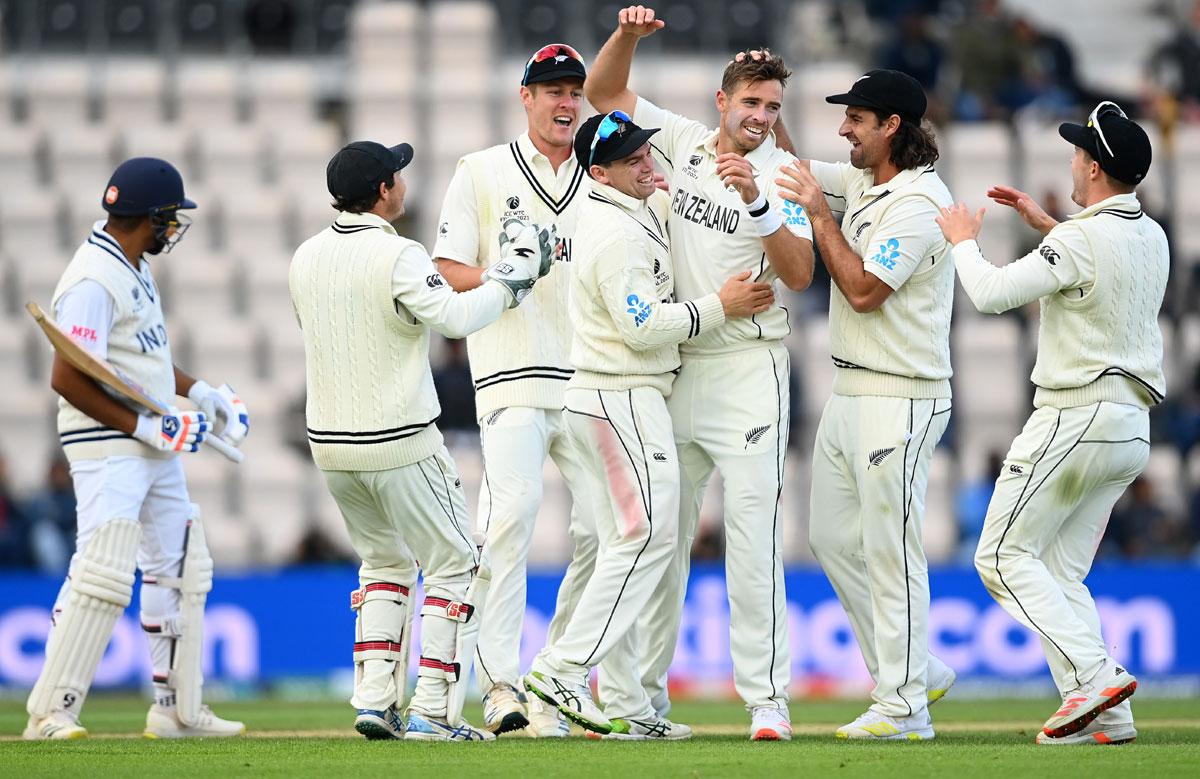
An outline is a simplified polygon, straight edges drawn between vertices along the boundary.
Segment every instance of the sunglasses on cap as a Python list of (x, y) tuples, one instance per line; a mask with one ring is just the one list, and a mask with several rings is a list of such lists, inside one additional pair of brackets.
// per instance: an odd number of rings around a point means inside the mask
[(1100, 118), (1107, 115), (1114, 115), (1127, 119), (1126, 113), (1113, 101), (1101, 101), (1093, 110), (1089, 116), (1087, 123), (1087, 127), (1092, 129), (1110, 156), (1115, 159), (1116, 155), (1113, 151), (1106, 138), (1100, 122)]
[(562, 56), (568, 57), (577, 61), (581, 64), (586, 64), (583, 58), (572, 46), (562, 43), (552, 43), (543, 47), (533, 54), (526, 63), (522, 84), (528, 80), (530, 68), (535, 64)]
[(622, 110), (614, 110), (604, 117), (597, 128), (590, 145), (588, 161), (588, 168), (592, 165), (596, 149), (599, 142), (608, 140), (615, 133), (620, 133), (624, 124), (631, 123), (631, 117)]

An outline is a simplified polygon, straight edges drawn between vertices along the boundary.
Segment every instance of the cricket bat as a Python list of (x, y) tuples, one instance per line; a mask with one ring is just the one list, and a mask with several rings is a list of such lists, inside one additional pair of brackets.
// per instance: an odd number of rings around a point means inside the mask
[[(94, 356), (71, 339), (41, 308), (37, 303), (30, 301), (24, 306), (40, 327), (58, 354), (70, 364), (101, 384), (111, 389), (123, 397), (154, 413), (166, 415), (171, 413), (171, 406), (148, 394), (138, 383), (111, 364)], [(202, 441), (235, 463), (240, 463), (244, 458), (243, 452), (214, 434), (206, 434)]]

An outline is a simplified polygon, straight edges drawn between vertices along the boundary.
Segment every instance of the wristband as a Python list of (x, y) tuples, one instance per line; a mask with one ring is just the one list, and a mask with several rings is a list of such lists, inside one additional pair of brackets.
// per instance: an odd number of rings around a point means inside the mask
[(765, 195), (760, 193), (757, 199), (746, 207), (752, 223), (760, 237), (770, 236), (783, 226), (783, 217), (776, 211), (772, 209)]

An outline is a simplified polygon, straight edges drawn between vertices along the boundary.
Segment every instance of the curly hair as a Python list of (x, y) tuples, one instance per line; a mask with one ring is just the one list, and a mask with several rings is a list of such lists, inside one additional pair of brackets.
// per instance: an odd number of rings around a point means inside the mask
[[(737, 61), (737, 56), (727, 64), (722, 76), (721, 89), (727, 94), (732, 93), (741, 83), (771, 80), (777, 80), (784, 88), (791, 72), (784, 64), (782, 57), (770, 54), (769, 50), (762, 48), (738, 53), (744, 55), (741, 61)], [(750, 56), (750, 51), (761, 51), (766, 57), (756, 60)]]
[[(891, 140), (890, 161), (901, 170), (927, 166), (935, 162), (940, 156), (932, 126), (926, 121), (917, 123), (901, 117), (900, 125)], [(891, 116), (892, 112), (871, 109), (881, 125)]]
[[(341, 212), (360, 214), (371, 211), (382, 197), (377, 192), (365, 197), (353, 199), (344, 199), (335, 197), (334, 201), (331, 204), (334, 209)], [(392, 188), (393, 184), (384, 181), (385, 188), (389, 190)]]

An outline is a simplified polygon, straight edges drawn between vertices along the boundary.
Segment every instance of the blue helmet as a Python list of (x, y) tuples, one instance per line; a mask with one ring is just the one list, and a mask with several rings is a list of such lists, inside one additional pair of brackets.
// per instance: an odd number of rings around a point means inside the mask
[(195, 202), (185, 197), (182, 178), (178, 170), (170, 163), (161, 159), (149, 157), (136, 157), (123, 162), (111, 176), (102, 199), (102, 206), (108, 213), (119, 216), (155, 215), (180, 209), (193, 209), (197, 207)]

